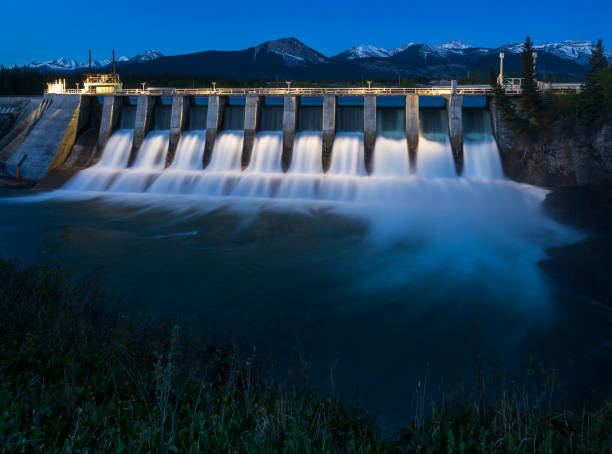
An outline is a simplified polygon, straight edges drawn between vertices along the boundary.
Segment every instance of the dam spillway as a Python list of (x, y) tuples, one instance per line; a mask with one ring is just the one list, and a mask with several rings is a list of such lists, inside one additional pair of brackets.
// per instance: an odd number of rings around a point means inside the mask
[[(249, 97), (217, 98), (213, 100), (172, 102), (172, 106), (180, 106), (181, 121), (177, 121), (177, 109), (153, 100), (148, 127), (137, 123), (139, 118), (132, 105), (125, 104), (119, 115), (119, 126), (133, 125), (133, 129), (119, 129), (111, 135), (102, 152), (98, 163), (78, 173), (61, 188), (70, 190), (242, 197), (344, 201), (371, 201), (394, 196), (422, 179), (458, 178), (449, 122), (455, 121), (448, 116), (445, 98), (420, 107), (418, 102), (398, 96), (368, 99), (362, 96), (333, 98), (307, 97), (300, 99)], [(466, 108), (461, 124), (463, 177), (469, 179), (503, 179), (500, 159), (491, 126), (491, 116), (484, 103), (474, 108)], [(173, 155), (169, 156), (171, 130), (179, 128), (178, 140)], [(141, 146), (134, 143), (134, 133), (137, 129), (146, 131)], [(296, 106), (294, 116), (286, 115), (286, 105)], [(289, 132), (294, 142), (289, 148), (286, 141)], [(373, 143), (369, 150), (366, 139), (369, 135)]]
[[(358, 197), (358, 191), (336, 189), (359, 183), (338, 183), (339, 179), (420, 178), (504, 178), (491, 121), (497, 117), (490, 111), (486, 96), (480, 96), (480, 101), (462, 108), (464, 95), (420, 96), (415, 94), (382, 96), (368, 94), (319, 96), (315, 93), (299, 96), (290, 94), (262, 96), (254, 94), (193, 96), (179, 95), (129, 95), (80, 96), (71, 123), (71, 140), (77, 143), (83, 131), (98, 132), (98, 141), (88, 150), (78, 149), (86, 165), (71, 168), (61, 186), (65, 189), (123, 192), (171, 192), (219, 195), (318, 199)], [(67, 163), (76, 161), (64, 149), (50, 160), (47, 172), (61, 174)], [(5, 169), (11, 170), (21, 167), (21, 174), (27, 174), (29, 154), (14, 153), (22, 159), (14, 169), (9, 158)], [(46, 175), (38, 169), (40, 180)]]

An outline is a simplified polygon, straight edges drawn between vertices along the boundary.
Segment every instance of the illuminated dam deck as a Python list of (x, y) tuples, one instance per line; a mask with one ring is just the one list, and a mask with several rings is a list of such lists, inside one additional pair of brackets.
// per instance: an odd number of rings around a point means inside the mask
[[(225, 96), (243, 96), (247, 95), (276, 96), (292, 95), (297, 96), (322, 96), (326, 95), (345, 96), (362, 96), (366, 95), (385, 96), (404, 96), (408, 95), (431, 96), (447, 96), (451, 95), (476, 96), (491, 96), (495, 94), (493, 89), (489, 84), (471, 85), (457, 85), (454, 80), (451, 85), (422, 87), (285, 87), (224, 88), (175, 88), (167, 87), (161, 88), (149, 87), (142, 89), (122, 89), (107, 93), (103, 93), (81, 89), (73, 89), (63, 88), (47, 92), (55, 94), (71, 94), (94, 95), (107, 94), (131, 96), (138, 95), (164, 95), (207, 96), (214, 95)], [(582, 83), (558, 83), (538, 82), (539, 89), (544, 92), (564, 93), (581, 91)], [(520, 79), (508, 79), (504, 84), (504, 90), (507, 95), (520, 95), (522, 91), (520, 84)]]

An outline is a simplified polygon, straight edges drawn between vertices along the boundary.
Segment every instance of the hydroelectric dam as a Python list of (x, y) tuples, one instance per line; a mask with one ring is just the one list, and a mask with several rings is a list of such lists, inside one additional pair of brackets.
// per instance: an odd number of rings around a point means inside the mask
[(194, 193), (267, 197), (345, 199), (355, 192), (354, 184), (332, 177), (388, 177), (396, 179), (413, 175), (424, 178), (453, 177), (502, 178), (503, 174), (496, 141), (502, 140), (501, 123), (490, 86), (459, 86), (453, 81), (450, 86), (423, 88), (332, 88), (174, 89), (120, 90), (106, 94), (66, 90), (21, 102), (18, 120), (0, 142), (0, 171), (6, 175), (38, 181), (38, 187), (104, 191)]

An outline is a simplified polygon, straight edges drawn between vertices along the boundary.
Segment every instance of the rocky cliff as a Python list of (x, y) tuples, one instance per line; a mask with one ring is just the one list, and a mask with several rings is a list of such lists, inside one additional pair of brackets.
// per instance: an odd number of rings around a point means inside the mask
[[(560, 123), (546, 131), (537, 133), (527, 133), (514, 138), (509, 145), (507, 139), (504, 144), (500, 144), (501, 154), (505, 172), (508, 177), (518, 181), (545, 187), (603, 184), (612, 182), (612, 122), (608, 122), (594, 133), (574, 127), (573, 125)], [(503, 135), (507, 137), (507, 132)]]

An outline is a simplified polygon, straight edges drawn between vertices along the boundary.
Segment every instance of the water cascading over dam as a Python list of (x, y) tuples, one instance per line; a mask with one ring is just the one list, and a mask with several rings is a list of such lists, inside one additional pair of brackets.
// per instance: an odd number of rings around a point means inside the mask
[[(110, 137), (97, 164), (80, 172), (62, 188), (67, 190), (171, 194), (341, 201), (366, 201), (389, 200), (404, 196), (421, 181), (436, 179), (503, 179), (503, 172), (487, 109), (466, 109), (463, 117), (464, 167), (462, 177), (457, 177), (449, 135), (449, 120), (443, 107), (418, 107), (418, 143), (416, 157), (409, 157), (409, 142), (407, 138), (407, 114), (403, 105), (404, 99), (388, 99), (375, 105), (375, 136), (371, 169), (368, 174), (364, 131), (364, 98), (338, 102), (332, 121), (331, 155), (326, 168), (323, 151), (329, 132), (330, 118), (321, 98), (311, 97), (296, 109), (295, 134), (288, 165), (283, 172), (284, 140), (282, 108), (277, 100), (263, 104), (255, 114), (257, 131), (247, 155), (245, 138), (247, 107), (239, 100), (227, 105), (219, 115), (219, 131), (214, 140), (208, 161), (205, 156), (207, 133), (207, 106), (194, 106), (187, 122), (189, 129), (183, 131), (174, 154), (168, 155), (169, 131), (167, 127), (173, 122), (169, 107), (156, 104), (153, 124), (139, 149), (132, 147), (133, 130), (120, 128)], [(133, 106), (125, 106), (120, 119), (121, 126), (133, 124), (135, 114)]]

